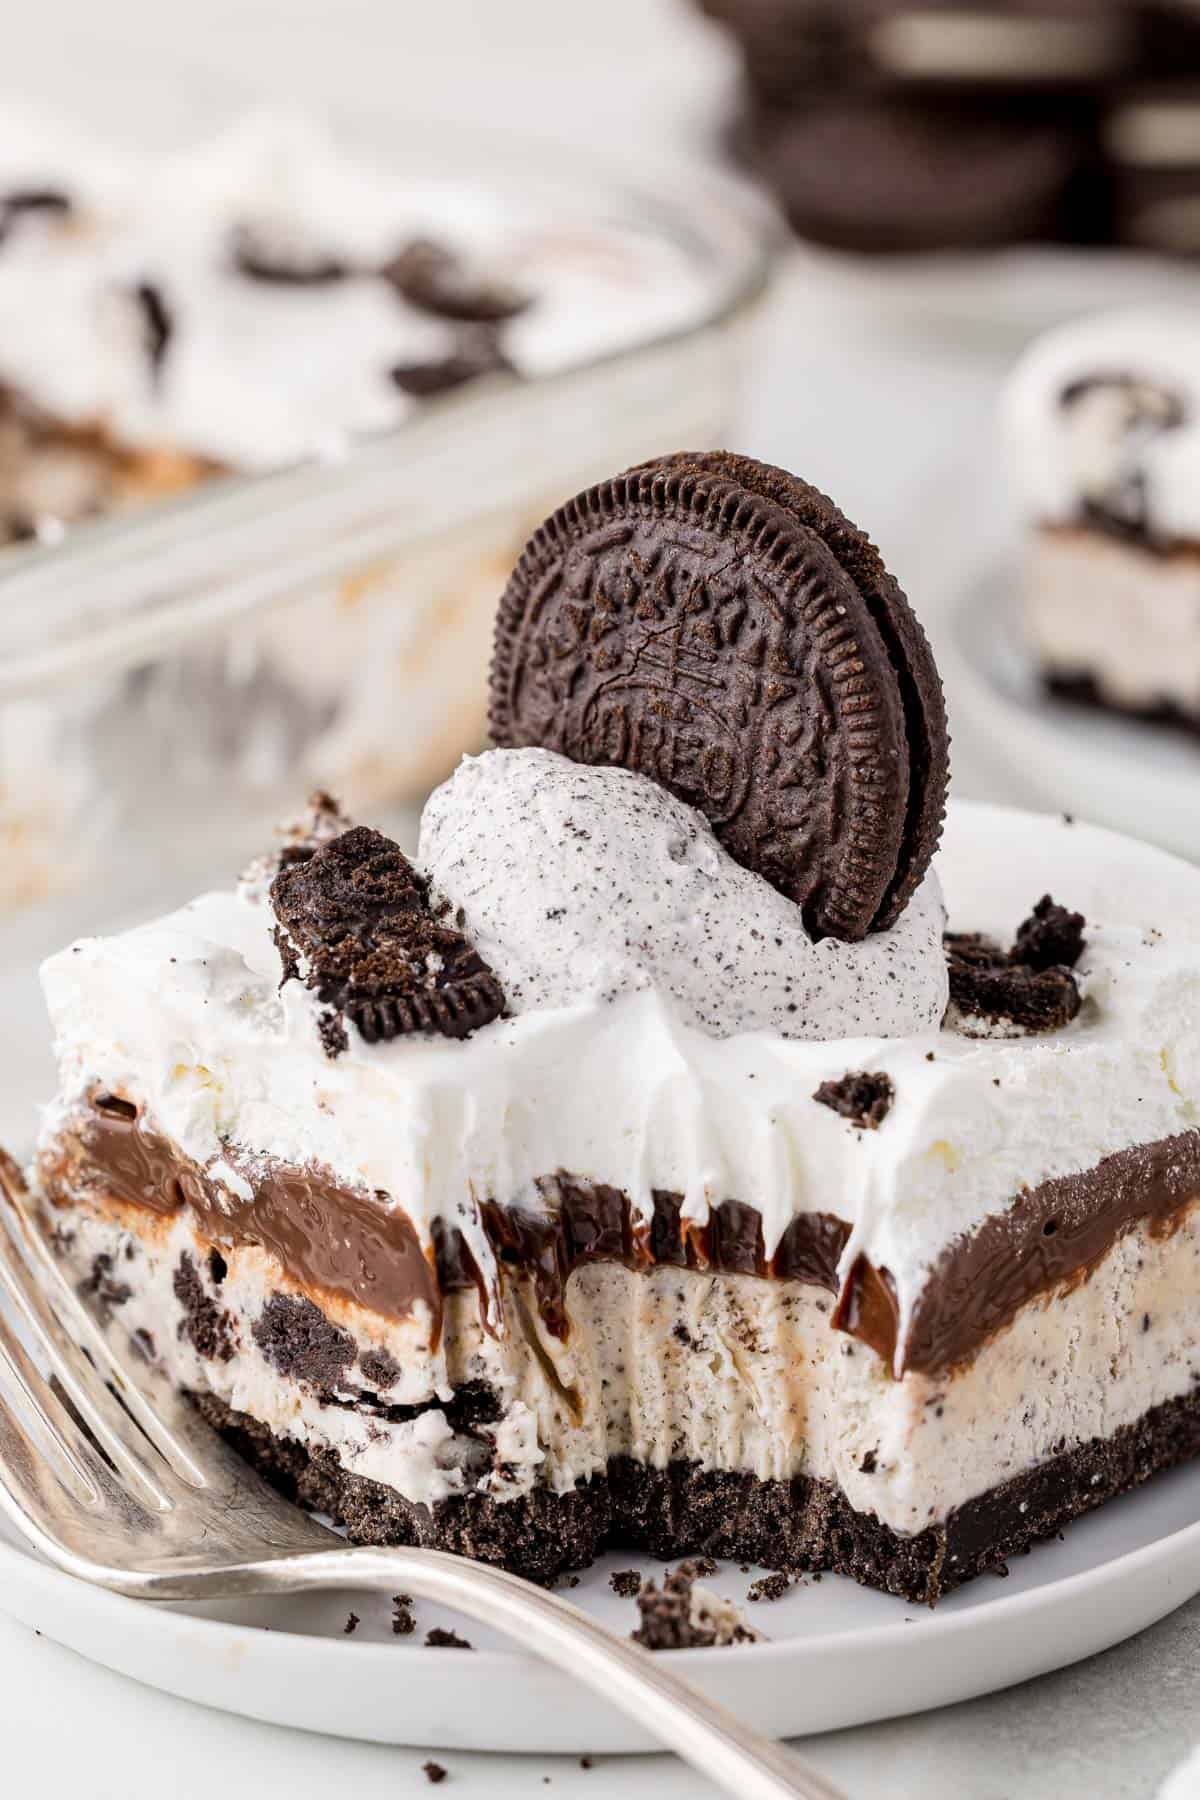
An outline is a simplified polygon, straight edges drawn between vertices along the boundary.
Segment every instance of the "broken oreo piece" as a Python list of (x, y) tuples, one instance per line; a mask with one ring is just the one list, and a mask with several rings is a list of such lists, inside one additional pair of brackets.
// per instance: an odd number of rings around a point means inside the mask
[(726, 851), (800, 905), (810, 933), (851, 941), (894, 924), (922, 880), (940, 835), (948, 775), (948, 742), (940, 681), (924, 634), (873, 545), (824, 494), (781, 470), (728, 453), (687, 452), (640, 466), (577, 496), (542, 525), (527, 545), (499, 606), (491, 680), (490, 731), (499, 747), (543, 746), (586, 764), (617, 765), (649, 776), (707, 816)]
[(516, 316), (530, 307), (533, 297), (513, 284), (487, 274), (468, 259), (431, 240), (416, 240), (402, 249), (383, 266), (381, 275), (409, 304), (436, 316), (465, 323), (498, 324)]
[(504, 373), (514, 374), (515, 370), (504, 354), (493, 331), (482, 327), (461, 332), (453, 350), (445, 357), (428, 362), (396, 364), (389, 371), (392, 383), (403, 392), (416, 399), (427, 399), (453, 390), (487, 374)]
[(895, 1098), (895, 1089), (891, 1080), (884, 1072), (851, 1071), (837, 1080), (828, 1080), (820, 1084), (812, 1097), (815, 1101), (832, 1109), (860, 1129), (877, 1129), (890, 1110)]
[(265, 284), (296, 287), (328, 286), (346, 279), (352, 270), (344, 260), (304, 239), (300, 234), (281, 225), (243, 223), (235, 228), (231, 238), (230, 257), (233, 267), (245, 277)]
[(1037, 904), (1032, 913), (1018, 928), (1012, 954), (1015, 961), (1035, 970), (1045, 970), (1053, 967), (1074, 968), (1085, 946), (1084, 930), (1086, 922), (1083, 915), (1060, 906), (1047, 893)]
[[(1042, 1033), (1062, 1028), (1077, 1015), (1081, 1002), (1077, 984), (1069, 970), (1057, 968), (1037, 970), (1003, 959), (991, 964), (967, 961), (957, 955), (948, 941), (947, 950), (951, 1002), (966, 1018), (1014, 1026), (1019, 1032)], [(963, 1026), (968, 1035), (973, 1035), (970, 1025)]]
[(502, 1014), (505, 1000), (498, 980), (461, 933), (434, 916), (427, 879), (410, 864), (394, 842), (368, 827), (355, 827), (315, 849), (306, 859), (289, 861), (279, 869), (269, 892), (278, 923), (274, 936), (283, 964), (283, 981), (300, 978), (329, 1011), (321, 1018), (321, 1038), (331, 1058), (347, 1047), (346, 1020), (370, 1043), (424, 1032), (462, 1039)]
[(978, 933), (947, 933), (944, 937), (952, 1005), (962, 1017), (962, 1028), (970, 1035), (977, 1031), (969, 1021), (980, 1020), (997, 1028), (1008, 1023), (1020, 1032), (1041, 1033), (1063, 1028), (1078, 1014), (1082, 1000), (1071, 970), (1085, 947), (1085, 917), (1058, 905), (1046, 894), (1019, 927), (1010, 951)]

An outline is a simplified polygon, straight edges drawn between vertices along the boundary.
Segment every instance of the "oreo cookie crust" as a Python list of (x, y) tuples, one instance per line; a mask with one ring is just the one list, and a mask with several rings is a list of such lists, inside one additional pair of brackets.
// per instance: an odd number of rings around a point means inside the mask
[(810, 932), (852, 940), (892, 925), (918, 886), (940, 837), (948, 773), (948, 743), (940, 682), (925, 637), (875, 548), (826, 496), (794, 476), (742, 456), (685, 452), (629, 471), (570, 500), (532, 536), (500, 602), (491, 683), (490, 731), (500, 747), (544, 746), (585, 764), (616, 764), (648, 775), (707, 815), (726, 851), (801, 905)]

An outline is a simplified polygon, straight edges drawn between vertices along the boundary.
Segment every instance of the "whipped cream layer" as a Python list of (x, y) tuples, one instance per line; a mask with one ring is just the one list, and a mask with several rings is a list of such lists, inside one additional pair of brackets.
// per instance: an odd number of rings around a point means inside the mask
[(463, 917), (467, 934), (501, 981), (512, 1015), (610, 1003), (621, 995), (651, 990), (670, 1003), (680, 1023), (722, 1037), (765, 1031), (784, 1038), (901, 1037), (935, 1028), (945, 1011), (949, 989), (941, 941), (945, 918), (938, 879), (932, 872), (894, 928), (856, 943), (811, 940), (796, 904), (727, 854), (704, 817), (646, 776), (621, 769), (580, 765), (546, 749), (494, 750), (465, 761), (425, 805), (417, 861)]
[[(327, 1169), (351, 1188), (404, 1211), (427, 1246), (438, 1217), (460, 1226), (482, 1272), (495, 1270), (474, 1197), (535, 1209), (546, 1206), (537, 1182), (560, 1170), (623, 1190), (647, 1219), (655, 1188), (683, 1194), (683, 1216), (701, 1223), (727, 1197), (759, 1208), (768, 1258), (796, 1214), (834, 1211), (852, 1227), (841, 1273), (863, 1252), (895, 1281), (902, 1338), (940, 1253), (1030, 1186), (1090, 1168), (1109, 1153), (1200, 1126), (1200, 874), (1179, 861), (1101, 830), (999, 809), (952, 803), (938, 867), (953, 930), (986, 930), (1006, 940), (1043, 891), (1088, 916), (1088, 942), (1079, 969), (1085, 1004), (1071, 1027), (1043, 1038), (980, 1042), (934, 1027), (899, 1040), (873, 1035), (798, 1042), (761, 1030), (720, 1039), (681, 1020), (672, 1001), (654, 988), (527, 1011), (489, 1026), (464, 1043), (411, 1038), (371, 1047), (356, 1038), (335, 1062), (322, 1053), (311, 996), (291, 982), (281, 993), (270, 911), (261, 892), (208, 894), (168, 918), (109, 939), (85, 940), (47, 962), (42, 975), (61, 1057), (62, 1095), (44, 1122), (46, 1148), (97, 1083), (123, 1092), (188, 1156), (231, 1184), (255, 1155)], [(812, 1097), (821, 1083), (858, 1069), (887, 1071), (895, 1087), (894, 1105), (878, 1130), (862, 1132)]]
[[(1014, 476), (1032, 514), (1050, 523), (1078, 522), (1085, 501), (1106, 505), (1114, 494), (1136, 487), (1133, 501), (1153, 539), (1166, 543), (1200, 540), (1200, 323), (1192, 306), (1163, 305), (1108, 313), (1064, 325), (1038, 340), (1017, 366), (1006, 395), (1005, 418)], [(1177, 402), (1179, 420), (1166, 429), (1130, 426), (1116, 394), (1082, 392), (1092, 384), (1144, 384)]]
[[(348, 438), (394, 427), (419, 404), (389, 378), (395, 366), (430, 365), (455, 355), (464, 328), (407, 303), (377, 271), (413, 240), (431, 240), (532, 299), (528, 309), (497, 327), (505, 360), (528, 378), (553, 373), (695, 322), (707, 300), (697, 267), (670, 242), (587, 209), (564, 212), (561, 197), (523, 200), (481, 171), (475, 182), (377, 167), (344, 155), (314, 127), (287, 116), (255, 116), (215, 140), (168, 157), (110, 153), (50, 120), (7, 107), (0, 123), (0, 196), (54, 192), (70, 205), (15, 213), (0, 240), (0, 381), (62, 424), (100, 427), (121, 447), (166, 447), (251, 471), (337, 450)], [(344, 266), (346, 277), (307, 282), (253, 279), (235, 266), (233, 251), (240, 233), (277, 261)], [(160, 364), (147, 352), (148, 321), (137, 290), (149, 286), (160, 297), (171, 329)]]

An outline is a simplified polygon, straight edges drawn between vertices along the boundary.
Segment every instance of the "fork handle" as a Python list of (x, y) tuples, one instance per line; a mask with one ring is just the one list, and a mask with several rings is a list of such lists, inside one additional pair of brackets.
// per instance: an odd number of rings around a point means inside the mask
[[(223, 1594), (300, 1591), (333, 1587), (412, 1592), (424, 1599), (440, 1602), (518, 1639), (522, 1646), (591, 1687), (653, 1733), (659, 1740), (738, 1800), (845, 1800), (844, 1796), (816, 1773), (804, 1770), (787, 1750), (748, 1728), (720, 1705), (704, 1697), (633, 1641), (618, 1638), (575, 1606), (500, 1569), (436, 1551), (370, 1547), (342, 1547), (227, 1568), (211, 1586)], [(181, 1577), (166, 1576), (160, 1594), (164, 1599), (175, 1593)], [(206, 1581), (199, 1575), (181, 1579), (193, 1598)]]

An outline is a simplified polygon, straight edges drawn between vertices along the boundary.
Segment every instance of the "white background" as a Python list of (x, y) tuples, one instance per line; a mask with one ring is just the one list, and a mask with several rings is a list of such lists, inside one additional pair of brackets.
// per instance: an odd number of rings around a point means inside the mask
[[(287, 101), (386, 136), (389, 121), (428, 117), (517, 126), (526, 134), (570, 136), (626, 158), (644, 144), (655, 157), (712, 154), (711, 131), (732, 75), (722, 42), (671, 0), (210, 0), (188, 9), (160, 0), (35, 0), (4, 9), (4, 80), (10, 93), (49, 102), (112, 134), (175, 143), (262, 100)], [(988, 468), (996, 388), (1015, 345), (990, 333), (889, 327), (870, 304), (847, 310), (797, 265), (788, 272), (765, 325), (759, 359), (734, 444), (794, 469), (827, 490), (874, 535), (935, 636), (947, 555), (961, 553), (963, 473)], [(432, 1791), (419, 1770), (426, 1754), (346, 1744), (231, 1720), (132, 1686), (0, 1617), (0, 1707), (5, 1795), (89, 1796), (89, 1800), (248, 1800), (266, 1795), (352, 1794), (359, 1800), (429, 1793), (511, 1796), (553, 1793), (673, 1800), (702, 1791), (692, 1775), (662, 1759), (600, 1761), (586, 1773), (575, 1763), (444, 1754), (453, 1780)], [(1200, 1602), (1127, 1646), (1060, 1676), (951, 1711), (820, 1740), (805, 1752), (857, 1799), (1148, 1796), (1199, 1731)], [(969, 719), (955, 718), (957, 792), (1022, 800), (1000, 748), (973, 741)]]

